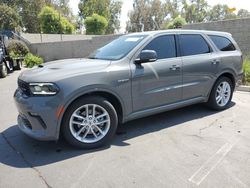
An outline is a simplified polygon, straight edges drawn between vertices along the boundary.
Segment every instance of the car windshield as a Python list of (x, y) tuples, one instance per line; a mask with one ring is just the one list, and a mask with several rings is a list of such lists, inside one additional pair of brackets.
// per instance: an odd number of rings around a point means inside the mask
[(118, 60), (124, 57), (136, 46), (148, 35), (131, 35), (129, 36), (123, 36), (111, 42), (103, 47), (98, 49), (88, 57), (91, 59), (95, 59), (114, 60)]

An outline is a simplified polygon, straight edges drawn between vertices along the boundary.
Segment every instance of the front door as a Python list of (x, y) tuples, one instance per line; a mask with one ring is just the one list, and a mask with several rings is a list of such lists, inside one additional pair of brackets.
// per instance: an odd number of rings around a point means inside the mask
[(143, 50), (152, 50), (156, 51), (158, 60), (154, 62), (150, 62), (139, 64), (134, 63), (131, 65), (132, 73), (132, 85), (133, 107), (134, 112), (150, 108), (157, 107), (177, 102), (181, 100), (182, 96), (182, 62), (180, 57), (177, 57), (175, 35), (163, 35), (155, 38), (144, 47)]

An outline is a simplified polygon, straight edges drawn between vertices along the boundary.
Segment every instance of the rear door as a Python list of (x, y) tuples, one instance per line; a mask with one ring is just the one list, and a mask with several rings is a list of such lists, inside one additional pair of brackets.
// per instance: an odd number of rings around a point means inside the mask
[(199, 34), (179, 34), (178, 37), (182, 59), (183, 65), (182, 69), (183, 71), (183, 98), (184, 100), (198, 97), (202, 97), (206, 96), (209, 92), (214, 81), (216, 70), (220, 62), (219, 53), (214, 53), (211, 47), (203, 35)]
[(182, 80), (181, 67), (182, 65), (181, 58), (177, 56), (176, 43), (175, 36), (172, 34), (166, 35), (159, 36), (151, 40), (142, 50), (153, 50), (157, 52), (158, 60), (154, 62), (149, 62), (141, 64), (135, 64), (133, 61), (131, 65), (132, 75), (132, 85), (133, 107), (134, 111), (138, 111), (160, 106), (176, 102), (181, 100), (182, 88), (181, 89)]

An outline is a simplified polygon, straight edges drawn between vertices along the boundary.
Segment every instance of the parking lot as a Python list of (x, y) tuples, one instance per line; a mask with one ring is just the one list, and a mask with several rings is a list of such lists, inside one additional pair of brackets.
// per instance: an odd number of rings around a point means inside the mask
[(202, 105), (196, 105), (129, 122), (120, 127), (110, 147), (93, 150), (76, 150), (62, 140), (55, 142), (41, 142), (33, 140), (19, 131), (16, 124), (17, 112), (12, 98), (16, 87), (16, 81), (20, 70), (0, 80), (0, 154), (0, 188), (11, 187), (58, 187), (62, 188), (87, 187), (137, 187), (141, 188), (154, 187), (209, 187), (238, 187), (250, 187), (250, 93), (244, 92), (235, 92), (230, 109), (220, 112), (210, 111)]

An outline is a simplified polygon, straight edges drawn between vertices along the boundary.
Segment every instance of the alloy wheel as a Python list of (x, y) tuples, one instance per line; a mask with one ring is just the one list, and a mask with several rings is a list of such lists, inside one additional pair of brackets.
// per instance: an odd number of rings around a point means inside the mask
[(85, 104), (74, 111), (71, 116), (69, 124), (71, 134), (79, 141), (83, 143), (93, 143), (97, 142), (103, 138), (108, 132), (110, 128), (110, 117), (108, 113), (102, 106), (95, 104)]
[(231, 88), (228, 82), (224, 81), (222, 82), (218, 85), (218, 86), (216, 90), (216, 101), (218, 105), (222, 107), (226, 105), (230, 99), (231, 95)]

